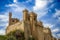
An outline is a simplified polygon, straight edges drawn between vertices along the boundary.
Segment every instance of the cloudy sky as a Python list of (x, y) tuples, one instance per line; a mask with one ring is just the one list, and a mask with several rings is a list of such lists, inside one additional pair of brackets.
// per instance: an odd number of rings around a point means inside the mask
[(43, 22), (44, 27), (49, 27), (51, 30), (53, 36), (57, 38), (60, 38), (60, 1), (58, 0), (0, 0), (0, 35), (4, 35), (5, 34), (5, 30), (8, 25), (8, 19), (9, 15), (8, 17), (9, 12), (12, 12), (13, 16), (11, 17), (16, 18), (17, 18), (21, 20), (22, 18), (22, 10), (27, 9), (30, 11), (34, 11), (38, 16), (37, 17), (38, 20)]

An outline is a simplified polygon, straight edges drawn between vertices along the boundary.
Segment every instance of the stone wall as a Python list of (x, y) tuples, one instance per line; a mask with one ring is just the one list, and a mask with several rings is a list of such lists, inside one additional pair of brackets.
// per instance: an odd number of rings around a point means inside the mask
[(16, 23), (7, 27), (6, 31), (6, 35), (7, 34), (13, 31), (18, 30), (24, 31), (24, 29), (23, 22), (20, 23), (19, 21), (18, 23)]

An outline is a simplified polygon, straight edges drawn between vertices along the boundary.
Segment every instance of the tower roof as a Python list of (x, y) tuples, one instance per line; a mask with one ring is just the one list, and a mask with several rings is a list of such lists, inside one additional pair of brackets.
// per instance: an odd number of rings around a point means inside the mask
[(24, 12), (28, 12), (28, 10), (26, 9), (24, 10), (22, 11)]

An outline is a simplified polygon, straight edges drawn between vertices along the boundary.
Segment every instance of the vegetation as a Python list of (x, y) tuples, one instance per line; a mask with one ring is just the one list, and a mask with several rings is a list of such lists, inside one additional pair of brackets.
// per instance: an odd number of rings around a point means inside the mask
[(15, 30), (15, 31), (8, 33), (10, 34), (4, 35), (0, 35), (0, 40), (24, 40), (24, 32), (23, 32), (19, 30)]
[[(24, 40), (24, 32), (23, 32), (19, 30), (14, 30), (16, 31), (11, 32), (8, 34), (4, 36), (2, 35), (0, 35), (0, 40)], [(34, 39), (30, 37), (28, 40), (34, 40)]]
[(12, 36), (8, 37), (7, 36), (6, 40), (16, 40), (16, 38)]
[(0, 40), (5, 40), (7, 37), (4, 35), (0, 35)]
[(23, 32), (19, 30), (14, 30), (16, 31), (11, 32), (5, 36), (7, 36), (7, 39), (5, 40), (24, 40), (24, 32)]

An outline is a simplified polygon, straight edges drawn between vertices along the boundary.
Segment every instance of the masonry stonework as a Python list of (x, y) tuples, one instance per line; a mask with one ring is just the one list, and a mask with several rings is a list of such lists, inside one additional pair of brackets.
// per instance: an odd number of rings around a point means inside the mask
[(16, 30), (20, 30), (24, 32), (24, 34), (25, 40), (29, 40), (29, 38), (33, 38), (35, 40), (55, 40), (55, 39), (52, 35), (51, 30), (48, 28), (46, 28), (44, 27), (42, 22), (41, 21), (37, 21), (37, 14), (33, 12), (29, 12), (29, 11), (25, 9), (24, 11), (23, 9), (23, 19), (24, 20), (20, 21), (16, 18), (12, 18), (12, 14), (13, 13), (9, 12), (9, 24), (7, 28), (6, 29), (6, 34), (10, 34), (8, 33), (12, 32)]

